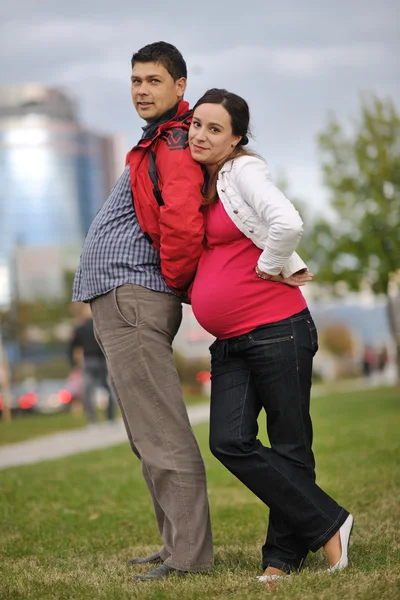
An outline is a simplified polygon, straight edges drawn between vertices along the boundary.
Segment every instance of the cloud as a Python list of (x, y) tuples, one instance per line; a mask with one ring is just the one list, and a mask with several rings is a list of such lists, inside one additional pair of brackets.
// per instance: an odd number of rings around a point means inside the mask
[(177, 45), (187, 60), (189, 71), (188, 99), (193, 102), (210, 86), (226, 87), (244, 96), (250, 105), (258, 150), (268, 158), (274, 170), (280, 166), (293, 175), (292, 187), (301, 196), (303, 186), (308, 197), (315, 187), (317, 201), (320, 191), (314, 137), (323, 126), (328, 109), (333, 109), (341, 120), (357, 114), (360, 90), (368, 89), (393, 96), (395, 100), (400, 96), (400, 86), (396, 64), (399, 47), (398, 22), (395, 4), (392, 0), (383, 0), (369, 5), (363, 0), (321, 0), (317, 3), (304, 0), (281, 0), (277, 3), (266, 0), (253, 0), (252, 4), (241, 3), (235, 8), (231, 0), (205, 0), (185, 6), (177, 0), (148, 0), (145, 4), (129, 0), (42, 0), (32, 6), (32, 0), (13, 0), (0, 6), (0, 75), (2, 82), (39, 82), (66, 87), (78, 98), (83, 121), (95, 130), (123, 132), (128, 146), (137, 141), (141, 123), (132, 108), (129, 88), (130, 60), (133, 51), (154, 40), (164, 39)]
[(358, 44), (355, 45), (316, 47), (297, 47), (237, 46), (231, 47), (221, 52), (215, 57), (212, 53), (189, 55), (190, 62), (195, 65), (204, 66), (203, 72), (207, 69), (217, 73), (228, 70), (233, 73), (250, 71), (255, 72), (273, 71), (279, 74), (284, 74), (310, 77), (319, 75), (327, 69), (348, 68), (358, 69), (367, 67), (372, 68), (378, 66), (384, 61), (394, 62), (394, 58), (386, 48), (377, 44)]

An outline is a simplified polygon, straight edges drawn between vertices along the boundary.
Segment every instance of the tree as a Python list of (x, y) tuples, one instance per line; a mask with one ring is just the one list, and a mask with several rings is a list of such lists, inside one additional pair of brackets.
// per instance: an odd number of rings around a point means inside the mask
[(350, 289), (357, 290), (367, 286), (375, 293), (386, 294), (388, 301), (389, 319), (396, 344), (399, 368), (400, 370), (400, 333), (395, 331), (395, 321), (389, 294), (390, 282), (400, 268), (400, 117), (393, 102), (389, 99), (381, 99), (371, 93), (361, 98), (361, 111), (359, 119), (349, 128), (340, 124), (335, 117), (331, 117), (325, 130), (319, 134), (318, 138), (324, 182), (331, 192), (332, 221), (318, 219), (313, 226), (313, 232), (305, 237), (303, 250), (310, 263), (311, 269), (318, 273), (318, 281), (329, 282), (345, 281)]

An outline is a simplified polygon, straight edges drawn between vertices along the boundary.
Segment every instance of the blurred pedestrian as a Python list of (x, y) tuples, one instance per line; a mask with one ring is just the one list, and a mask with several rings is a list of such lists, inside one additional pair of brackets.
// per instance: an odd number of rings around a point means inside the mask
[(97, 421), (96, 394), (99, 388), (103, 388), (107, 392), (108, 398), (106, 406), (105, 414), (107, 421), (113, 421), (115, 418), (115, 403), (110, 385), (106, 360), (102, 351), (95, 338), (94, 331), (93, 319), (88, 305), (83, 305), (81, 318), (81, 322), (76, 326), (70, 346), (72, 365), (81, 367), (83, 374), (83, 404), (89, 424), (95, 424)]
[(382, 373), (384, 372), (388, 363), (389, 358), (388, 356), (388, 352), (386, 346), (383, 346), (378, 353), (377, 360), (377, 367), (379, 372)]
[[(249, 111), (246, 101), (225, 90), (208, 90), (195, 106), (189, 134), (189, 145), (194, 159), (204, 165), (207, 173), (207, 187), (204, 193), (206, 240), (191, 292), (193, 311), (200, 324), (217, 338), (212, 345), (210, 437), (211, 451), (227, 468), (270, 508), (269, 525), (262, 555), (264, 573), (259, 580), (266, 581), (284, 577), (300, 569), (309, 551), (324, 547), (332, 572), (347, 567), (347, 551), (354, 518), (315, 483), (315, 463), (312, 448), (312, 424), (309, 409), (313, 359), (318, 347), (316, 328), (299, 287), (313, 278), (308, 272), (292, 273), (287, 268), (302, 233), (302, 220), (292, 204), (274, 185), (265, 161), (244, 149), (248, 141)], [(263, 408), (266, 413), (270, 448), (263, 445), (257, 437), (259, 414)]]
[(164, 42), (157, 42), (141, 49), (132, 56), (131, 88), (133, 103), (138, 115), (146, 121), (141, 139), (127, 155), (127, 165), (106, 202), (93, 221), (86, 238), (74, 283), (73, 300), (90, 302), (95, 324), (95, 332), (107, 360), (111, 378), (133, 451), (141, 461), (142, 469), (153, 503), (163, 547), (160, 551), (148, 557), (131, 559), (130, 564), (162, 564), (136, 579), (153, 580), (211, 569), (213, 549), (204, 464), (189, 421), (173, 356), (172, 343), (182, 320), (181, 300), (193, 278), (202, 249), (205, 222), (201, 211), (203, 175), (201, 167), (193, 161), (188, 147), (189, 105), (184, 99), (187, 71), (184, 59), (176, 47)]
[(377, 360), (375, 349), (368, 345), (364, 348), (362, 361), (363, 375), (368, 378), (372, 375), (375, 369)]

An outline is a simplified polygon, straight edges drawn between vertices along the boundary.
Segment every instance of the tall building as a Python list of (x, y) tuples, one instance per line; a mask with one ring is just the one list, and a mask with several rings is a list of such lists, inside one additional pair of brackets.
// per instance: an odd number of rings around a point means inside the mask
[(50, 262), (51, 248), (70, 247), (80, 248), (90, 224), (114, 184), (117, 172), (116, 163), (118, 138), (108, 137), (95, 133), (82, 126), (78, 121), (76, 100), (61, 90), (33, 84), (0, 86), (0, 266), (9, 271), (13, 280), (17, 249), (37, 251), (41, 247), (41, 261), (46, 255), (45, 248), (49, 248), (50, 271), (54, 271), (54, 256)]

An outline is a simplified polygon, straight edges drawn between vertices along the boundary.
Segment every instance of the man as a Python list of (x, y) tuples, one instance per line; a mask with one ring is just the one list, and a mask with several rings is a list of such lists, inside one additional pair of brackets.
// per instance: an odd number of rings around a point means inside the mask
[(212, 540), (204, 465), (188, 418), (172, 353), (172, 342), (181, 322), (181, 298), (192, 280), (201, 251), (204, 229), (201, 211), (203, 175), (200, 167), (192, 160), (187, 142), (189, 107), (183, 98), (186, 87), (186, 64), (180, 52), (170, 44), (158, 42), (143, 48), (132, 56), (132, 98), (135, 109), (146, 122), (141, 140), (128, 154), (126, 167), (108, 199), (94, 220), (86, 238), (74, 284), (73, 300), (90, 301), (97, 338), (107, 360), (111, 380), (133, 450), (141, 461), (143, 474), (151, 495), (159, 529), (164, 545), (161, 551), (149, 557), (130, 559), (129, 564), (162, 563), (147, 573), (136, 577), (141, 580), (162, 579), (170, 575), (209, 570), (212, 565)]
[(72, 367), (78, 367), (82, 369), (83, 375), (84, 392), (83, 397), (83, 404), (89, 425), (94, 425), (97, 421), (97, 417), (95, 397), (96, 391), (100, 387), (106, 390), (108, 394), (108, 399), (105, 414), (106, 419), (111, 422), (114, 422), (114, 402), (109, 383), (107, 364), (103, 353), (94, 335), (94, 326), (90, 308), (87, 304), (83, 304), (80, 322), (76, 325), (70, 345), (70, 351)]

